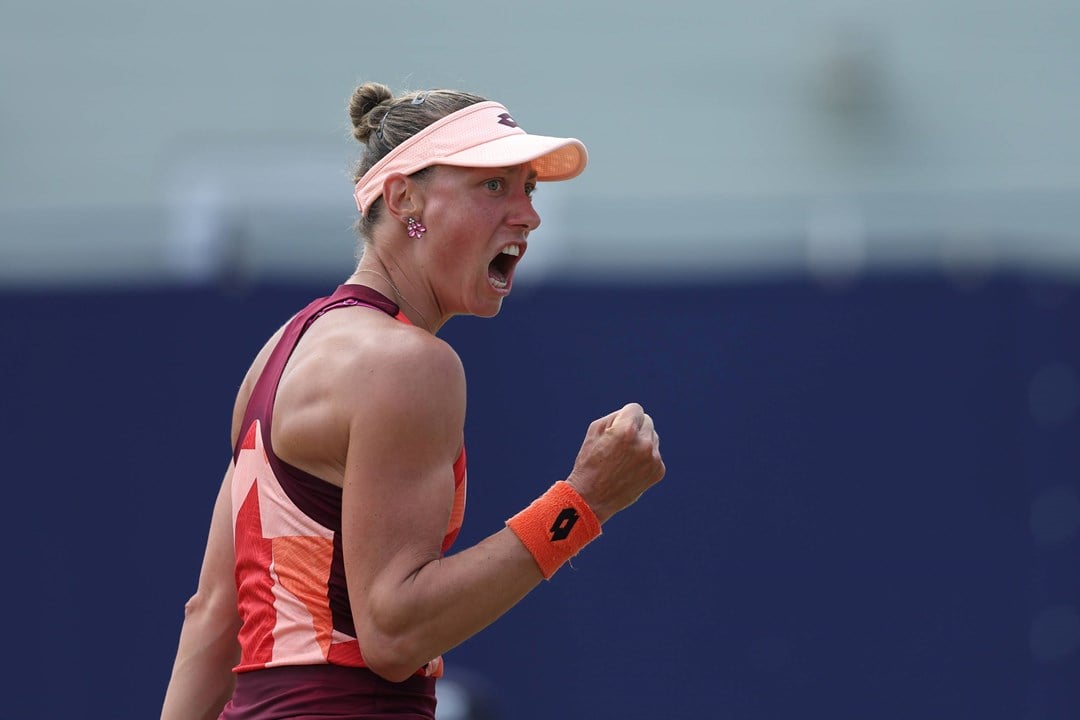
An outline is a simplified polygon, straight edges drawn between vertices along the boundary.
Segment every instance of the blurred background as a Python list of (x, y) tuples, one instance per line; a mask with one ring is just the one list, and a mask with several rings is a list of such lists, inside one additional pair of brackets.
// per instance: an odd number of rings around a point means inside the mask
[(2, 718), (147, 718), (159, 713), (186, 601), (194, 589), (214, 495), (228, 460), (232, 396), (258, 347), (290, 314), (345, 279), (355, 263), (350, 168), (358, 155), (344, 106), (355, 84), (376, 79), (397, 90), (460, 87), (502, 101), (529, 132), (579, 137), (590, 147), (591, 167), (574, 182), (540, 187), (536, 202), (544, 220), (499, 318), (453, 320), (441, 334), (459, 350), (469, 375), (470, 506), (459, 548), (480, 540), (569, 469), (589, 421), (635, 399), (657, 420), (669, 476), (567, 567), (489, 629), (451, 652), (440, 692), (440, 718), (956, 718), (1054, 720), (1080, 717), (1080, 42), (1080, 4), (1067, 0), (806, 1), (621, 3), (370, 2), (0, 2), (0, 377), (0, 437), (4, 460), (6, 669)]

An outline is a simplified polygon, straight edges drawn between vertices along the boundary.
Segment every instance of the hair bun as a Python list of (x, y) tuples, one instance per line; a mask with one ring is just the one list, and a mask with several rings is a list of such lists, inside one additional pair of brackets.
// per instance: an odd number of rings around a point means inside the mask
[(386, 85), (375, 82), (368, 82), (361, 85), (354, 90), (349, 103), (349, 113), (353, 126), (353, 135), (361, 144), (366, 144), (372, 132), (377, 128), (382, 117), (389, 108), (385, 107), (381, 113), (376, 113), (377, 119), (371, 115), (376, 109), (387, 104), (393, 97), (393, 93)]

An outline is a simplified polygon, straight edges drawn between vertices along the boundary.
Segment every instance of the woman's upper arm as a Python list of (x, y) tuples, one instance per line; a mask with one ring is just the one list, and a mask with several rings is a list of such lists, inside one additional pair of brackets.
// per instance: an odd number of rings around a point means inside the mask
[(425, 564), (439, 559), (453, 504), (454, 490), (453, 464), (462, 447), (465, 410), (465, 380), (459, 357), (442, 340), (412, 336), (388, 351), (387, 361), (369, 365), (357, 388), (349, 416), (349, 441), (343, 485), (342, 516), (343, 549), (350, 595), (362, 649), (366, 633), (378, 634), (380, 648), (389, 639), (404, 631), (430, 599), (399, 591)]
[[(230, 459), (225, 475), (217, 493), (199, 583), (199, 593), (213, 593), (215, 598), (235, 607), (235, 583), (234, 576), (235, 566), (231, 490), (234, 463)], [(233, 447), (235, 447), (250, 394), (252, 374), (250, 370), (238, 393), (234, 403), (230, 435)]]
[[(231, 490), (234, 463), (230, 459), (225, 475), (217, 493), (199, 583), (199, 593), (213, 593), (215, 598), (235, 607), (235, 583), (234, 576), (235, 566)], [(242, 383), (234, 402), (230, 431), (231, 443), (230, 452), (237, 442), (255, 374), (253, 365)]]
[(230, 495), (233, 465), (231, 461), (218, 492), (213, 511), (208, 539), (199, 581), (199, 594), (210, 593), (215, 601), (220, 602), (222, 606), (235, 608), (234, 553), (232, 525), (231, 499)]

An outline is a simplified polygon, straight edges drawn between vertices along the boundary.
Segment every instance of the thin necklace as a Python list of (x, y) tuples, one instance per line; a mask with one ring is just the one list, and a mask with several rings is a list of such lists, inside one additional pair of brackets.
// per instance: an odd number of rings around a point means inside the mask
[(389, 284), (396, 294), (398, 298), (417, 314), (424, 324), (424, 328), (430, 332), (429, 326), (425, 316), (414, 306), (406, 298), (391, 279), (385, 275), (373, 270), (360, 268), (356, 271), (359, 273), (369, 273), (379, 277)]

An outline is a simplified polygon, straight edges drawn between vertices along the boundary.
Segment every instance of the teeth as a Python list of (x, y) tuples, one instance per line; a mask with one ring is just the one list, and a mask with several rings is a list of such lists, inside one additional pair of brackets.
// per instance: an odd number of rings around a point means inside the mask
[(500, 253), (512, 256), (520, 256), (520, 246), (516, 245), (510, 245)]

